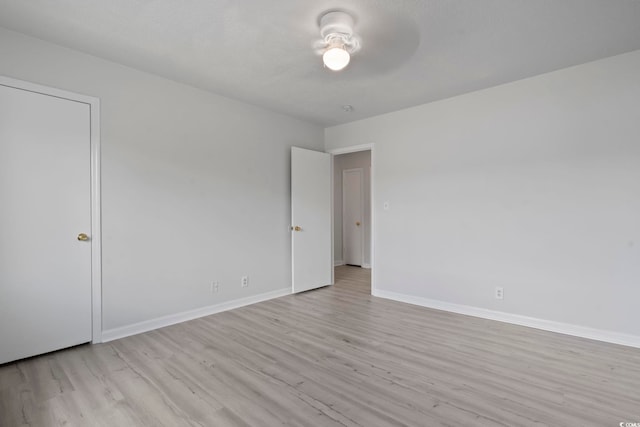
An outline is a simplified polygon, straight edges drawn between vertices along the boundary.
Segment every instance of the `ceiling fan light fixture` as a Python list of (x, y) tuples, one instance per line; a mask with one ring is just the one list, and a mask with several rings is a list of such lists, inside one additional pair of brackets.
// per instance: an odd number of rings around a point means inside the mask
[(326, 50), (323, 55), (323, 62), (326, 67), (333, 71), (339, 71), (345, 68), (349, 64), (350, 60), (350, 54), (341, 46), (334, 46)]
[(345, 12), (341, 11), (330, 11), (321, 16), (319, 21), (320, 27), (320, 33), (324, 47), (322, 54), (323, 62), (325, 67), (333, 71), (339, 71), (345, 68), (349, 64), (352, 53), (356, 52), (359, 48), (359, 38), (353, 33), (354, 20), (352, 16)]

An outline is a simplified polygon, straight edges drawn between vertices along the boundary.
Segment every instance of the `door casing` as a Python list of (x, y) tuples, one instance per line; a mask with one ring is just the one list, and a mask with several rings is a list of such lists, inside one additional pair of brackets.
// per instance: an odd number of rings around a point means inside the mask
[[(374, 143), (369, 143), (365, 144), (357, 145), (346, 147), (327, 150), (326, 152), (332, 155), (331, 165), (333, 170), (334, 161), (333, 156), (362, 151), (371, 151), (370, 183), (370, 225), (370, 255), (371, 277), (371, 293), (375, 294), (377, 279), (376, 273), (375, 252), (376, 233), (375, 230), (375, 216), (375, 160), (376, 152)], [(332, 232), (331, 236), (332, 242), (332, 259), (334, 259), (334, 230), (335, 224), (332, 220)], [(334, 188), (333, 175), (332, 171), (331, 180), (331, 188)], [(332, 210), (333, 204), (334, 193), (332, 190)]]

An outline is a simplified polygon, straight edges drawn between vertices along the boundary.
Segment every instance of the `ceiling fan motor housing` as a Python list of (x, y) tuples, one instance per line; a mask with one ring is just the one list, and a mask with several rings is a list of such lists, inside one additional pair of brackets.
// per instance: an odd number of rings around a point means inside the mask
[(336, 37), (341, 37), (347, 41), (352, 37), (353, 33), (354, 20), (349, 14), (339, 11), (334, 11), (324, 14), (320, 19), (320, 35), (327, 41)]

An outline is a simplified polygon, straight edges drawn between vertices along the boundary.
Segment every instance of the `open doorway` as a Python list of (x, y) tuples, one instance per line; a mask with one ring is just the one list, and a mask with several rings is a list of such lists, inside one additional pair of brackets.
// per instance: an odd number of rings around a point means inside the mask
[(346, 279), (345, 286), (350, 282), (358, 282), (359, 287), (367, 287), (367, 292), (371, 293), (372, 243), (372, 181), (371, 177), (372, 153), (371, 148), (357, 151), (337, 154), (333, 155), (333, 230), (335, 278), (336, 284)]

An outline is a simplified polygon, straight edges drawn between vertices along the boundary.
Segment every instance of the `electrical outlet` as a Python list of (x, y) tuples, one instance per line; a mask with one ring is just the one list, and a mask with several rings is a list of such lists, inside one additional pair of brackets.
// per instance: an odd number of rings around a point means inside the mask
[(241, 286), (244, 287), (248, 287), (249, 283), (249, 281), (248, 276), (242, 276), (241, 279)]
[(496, 287), (495, 290), (495, 298), (501, 300), (504, 298), (504, 291), (503, 287)]
[(217, 293), (219, 289), (219, 282), (217, 281), (213, 281), (210, 286), (210, 292), (213, 293)]

